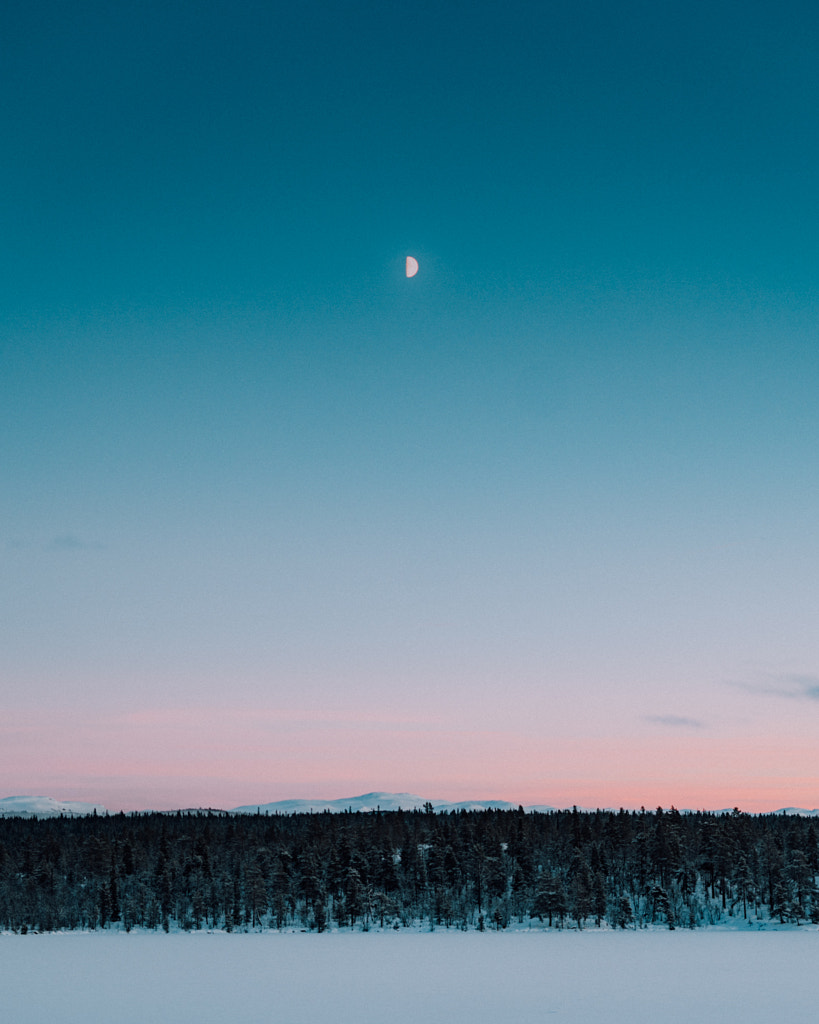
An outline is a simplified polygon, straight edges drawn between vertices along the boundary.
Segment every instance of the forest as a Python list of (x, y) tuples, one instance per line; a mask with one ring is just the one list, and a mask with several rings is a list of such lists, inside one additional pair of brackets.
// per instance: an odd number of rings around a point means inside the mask
[(424, 810), (333, 814), (233, 815), (222, 812), (146, 813), (40, 819), (16, 817), (0, 819), (0, 930), (12, 932), (109, 929), (220, 930), (229, 931), (406, 928), (478, 930), (515, 928), (700, 928), (731, 922), (819, 923), (819, 850), (815, 820), (801, 816), (665, 811), (557, 811), (546, 813), (494, 810), (435, 813), (429, 804)]

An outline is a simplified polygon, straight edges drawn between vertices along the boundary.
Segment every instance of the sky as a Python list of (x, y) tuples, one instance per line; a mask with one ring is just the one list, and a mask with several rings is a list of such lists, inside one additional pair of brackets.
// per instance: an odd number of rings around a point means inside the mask
[(40, 0), (0, 8), (0, 796), (38, 793), (125, 808), (227, 807), (294, 797), (335, 798), (375, 790), (556, 805), (767, 809), (819, 806), (819, 189), (819, 16), (813, 3), (463, 0), (273, 2)]

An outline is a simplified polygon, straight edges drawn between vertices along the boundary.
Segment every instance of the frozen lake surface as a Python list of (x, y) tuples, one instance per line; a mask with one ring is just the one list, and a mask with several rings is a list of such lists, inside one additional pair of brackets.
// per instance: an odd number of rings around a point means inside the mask
[(666, 1024), (806, 1022), (816, 1021), (819, 933), (815, 928), (795, 931), (747, 933), (728, 931), (466, 933), (248, 934), (65, 933), (0, 937), (0, 1018), (18, 1024), (99, 1024), (115, 1021), (119, 1024), (224, 1024), (230, 1020), (253, 1024), (411, 1024), (460, 1021), (475, 1024), (515, 1022)]

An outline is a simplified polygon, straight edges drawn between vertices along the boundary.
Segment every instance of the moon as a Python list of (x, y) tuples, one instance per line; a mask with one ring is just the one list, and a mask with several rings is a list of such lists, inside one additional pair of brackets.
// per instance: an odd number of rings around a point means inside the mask
[(419, 267), (418, 261), (413, 256), (406, 256), (406, 277), (411, 278), (417, 274)]

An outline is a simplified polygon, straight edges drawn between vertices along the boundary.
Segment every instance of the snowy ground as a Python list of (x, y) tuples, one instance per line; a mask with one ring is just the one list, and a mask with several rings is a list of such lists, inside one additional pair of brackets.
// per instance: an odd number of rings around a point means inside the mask
[(59, 1021), (63, 1024), (187, 1024), (280, 1022), (287, 1024), (433, 1024), (455, 1022), (495, 1024), (553, 1021), (557, 1024), (648, 1024), (731, 1024), (771, 1024), (779, 1019), (795, 1024), (817, 1020), (817, 964), (819, 960), (819, 931), (783, 932), (619, 932), (505, 933), (209, 934), (71, 933), (0, 937), (0, 1019), (19, 1024)]

